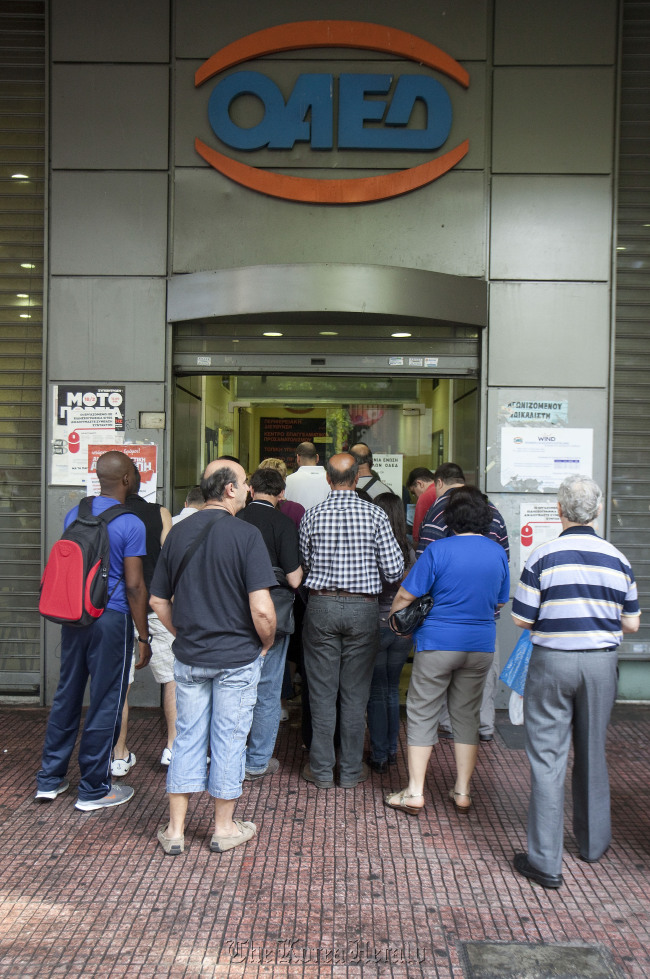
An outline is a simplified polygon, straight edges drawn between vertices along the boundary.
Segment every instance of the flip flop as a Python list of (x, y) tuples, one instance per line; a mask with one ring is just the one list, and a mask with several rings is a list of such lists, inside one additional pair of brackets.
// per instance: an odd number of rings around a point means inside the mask
[[(472, 804), (471, 794), (467, 793), (461, 793), (451, 789), (449, 792), (449, 797), (458, 812), (463, 814), (467, 814), (471, 808)], [(469, 804), (465, 806), (459, 805), (457, 801), (457, 797), (461, 797), (469, 799)]]
[[(405, 802), (406, 799), (417, 798), (424, 798), (420, 795), (407, 795), (407, 789), (394, 792), (388, 792), (384, 794), (384, 804), (389, 808), (399, 810), (411, 815), (419, 816), (420, 813), (424, 806), (418, 807), (412, 806)], [(398, 801), (394, 803), (389, 800), (395, 799)]]

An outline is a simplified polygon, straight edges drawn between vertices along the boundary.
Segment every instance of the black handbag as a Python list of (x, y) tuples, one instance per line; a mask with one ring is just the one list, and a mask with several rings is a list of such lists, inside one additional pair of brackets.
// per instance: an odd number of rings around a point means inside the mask
[(393, 612), (389, 617), (389, 625), (393, 632), (401, 636), (409, 636), (422, 624), (433, 607), (434, 603), (430, 593), (415, 599), (411, 604), (400, 610)]
[(276, 617), (276, 635), (292, 635), (295, 629), (294, 612), (293, 614), (294, 593), (288, 584), (286, 575), (282, 569), (274, 566), (273, 569), (278, 585), (269, 590), (275, 607)]

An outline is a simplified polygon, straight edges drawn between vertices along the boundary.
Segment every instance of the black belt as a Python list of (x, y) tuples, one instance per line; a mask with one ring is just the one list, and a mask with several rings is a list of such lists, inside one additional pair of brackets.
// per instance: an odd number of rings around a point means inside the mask
[(359, 599), (365, 601), (370, 601), (374, 602), (378, 600), (378, 595), (366, 593), (356, 593), (341, 589), (323, 589), (319, 590), (313, 589), (309, 589), (309, 594), (315, 596), (336, 598), (337, 597), (349, 597)]

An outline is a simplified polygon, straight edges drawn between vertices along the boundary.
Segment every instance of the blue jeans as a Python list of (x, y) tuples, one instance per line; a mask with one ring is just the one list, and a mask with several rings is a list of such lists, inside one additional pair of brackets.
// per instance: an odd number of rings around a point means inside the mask
[[(207, 790), (215, 798), (229, 800), (239, 798), (245, 770), (244, 766), (246, 743), (251, 724), (263, 658), (259, 656), (251, 664), (231, 669), (220, 669), (186, 665), (175, 659), (174, 676), (176, 684), (177, 730), (167, 777), (167, 793), (182, 794)], [(212, 759), (208, 779), (207, 770), (208, 746)]]
[(127, 690), (133, 639), (133, 625), (130, 615), (107, 608), (94, 624), (81, 628), (63, 626), (61, 633), (61, 665), (59, 682), (49, 717), (42, 757), (42, 766), (37, 776), (38, 789), (48, 791), (57, 788), (66, 774), (79, 728), (85, 688), (90, 675), (90, 699), (79, 747), (78, 759), (81, 776), (77, 797), (84, 801), (99, 800), (111, 792), (111, 752), (119, 736), (122, 709)]
[(289, 643), (289, 635), (280, 635), (263, 659), (260, 678), (257, 689), (257, 701), (255, 705), (246, 754), (246, 771), (253, 775), (265, 772), (271, 758), (276, 740), (280, 721), (281, 705), (281, 696), (287, 648)]
[(367, 706), (367, 720), (369, 730), (372, 760), (376, 762), (386, 762), (389, 755), (395, 755), (397, 748), (400, 720), (399, 703), (399, 685), (401, 673), (412, 646), (412, 638), (395, 635), (388, 626), (383, 624), (384, 619), (380, 618), (380, 627), (379, 650), (372, 677), (369, 700)]
[(360, 596), (325, 597), (311, 594), (308, 603), (303, 634), (304, 659), (308, 678), (313, 733), (310, 750), (310, 768), (319, 780), (328, 781), (332, 779), (335, 757), (334, 740), (337, 694), (340, 694), (340, 781), (352, 781), (361, 775), (363, 748), (365, 736), (365, 714), (373, 668), (378, 649), (379, 625), (377, 602)]

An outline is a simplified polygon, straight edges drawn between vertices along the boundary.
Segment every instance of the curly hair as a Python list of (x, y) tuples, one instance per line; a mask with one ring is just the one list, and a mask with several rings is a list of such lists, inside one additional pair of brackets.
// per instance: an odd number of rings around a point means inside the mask
[(449, 534), (471, 533), (484, 535), (488, 534), (492, 520), (492, 513), (487, 498), (476, 486), (465, 485), (452, 490), (448, 493), (449, 498), (445, 510), (445, 521)]

